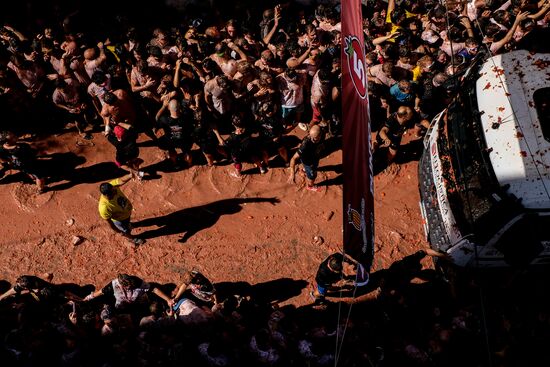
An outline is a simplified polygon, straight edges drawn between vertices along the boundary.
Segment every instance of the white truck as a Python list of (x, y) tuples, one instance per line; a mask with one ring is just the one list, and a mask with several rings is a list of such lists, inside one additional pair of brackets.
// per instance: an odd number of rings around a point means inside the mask
[(471, 65), (461, 79), (459, 92), (447, 108), (434, 118), (424, 140), (424, 151), (419, 163), (420, 206), (427, 238), (433, 248), (448, 253), (457, 265), (476, 268), (549, 264), (550, 260), (550, 54), (518, 50), (504, 54), (479, 60)]

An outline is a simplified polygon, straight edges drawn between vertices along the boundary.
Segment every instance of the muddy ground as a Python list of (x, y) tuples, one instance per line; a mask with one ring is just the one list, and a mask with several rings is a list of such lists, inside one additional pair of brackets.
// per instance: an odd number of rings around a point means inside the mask
[[(136, 274), (149, 281), (178, 284), (182, 271), (193, 268), (200, 270), (215, 282), (246, 282), (252, 284), (264, 283), (281, 287), (281, 302), (301, 305), (309, 303), (309, 284), (313, 279), (318, 265), (330, 252), (340, 249), (342, 241), (342, 219), (341, 150), (336, 150), (321, 160), (318, 182), (323, 186), (322, 192), (310, 192), (304, 189), (304, 178), (299, 175), (296, 186), (287, 183), (288, 172), (276, 157), (273, 162), (274, 167), (262, 176), (249, 164), (244, 167), (250, 172), (241, 181), (229, 176), (230, 164), (209, 167), (201, 164), (175, 172), (163, 163), (164, 153), (150, 143), (147, 137), (140, 138), (142, 157), (148, 167), (158, 173), (140, 183), (131, 181), (122, 189), (134, 205), (133, 221), (136, 232), (147, 238), (147, 242), (135, 250), (129, 247), (121, 236), (114, 234), (98, 215), (99, 184), (121, 175), (113, 163), (114, 150), (101, 133), (94, 134), (93, 144), (78, 139), (73, 131), (58, 136), (39, 139), (32, 143), (44, 156), (43, 161), (53, 175), (48, 184), (49, 192), (38, 195), (34, 186), (18, 173), (5, 177), (0, 183), (0, 214), (3, 224), (0, 230), (0, 278), (13, 282), (18, 275), (50, 272), (55, 275), (54, 282), (71, 282), (83, 285), (93, 284), (100, 288), (120, 272)], [(392, 167), (375, 177), (375, 206), (376, 254), (373, 271), (386, 267), (394, 261), (427, 246), (424, 237), (418, 204), (417, 161), (413, 161)], [(296, 129), (296, 143), (305, 133)], [(322, 237), (323, 243), (313, 240), (316, 235)]]

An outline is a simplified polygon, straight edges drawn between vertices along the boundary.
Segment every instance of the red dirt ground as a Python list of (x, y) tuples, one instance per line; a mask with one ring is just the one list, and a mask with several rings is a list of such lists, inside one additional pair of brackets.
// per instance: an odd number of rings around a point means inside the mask
[[(122, 188), (135, 207), (132, 222), (161, 217), (168, 226), (163, 228), (160, 220), (143, 222), (148, 226), (136, 228), (133, 233), (141, 233), (162, 228), (136, 250), (128, 248), (123, 238), (112, 232), (97, 213), (98, 185), (110, 177), (103, 177), (95, 165), (114, 160), (114, 149), (101, 134), (94, 134), (94, 146), (77, 146), (75, 133), (71, 132), (32, 143), (45, 154), (62, 153), (66, 156), (82, 156), (87, 160), (77, 167), (78, 172), (87, 174), (83, 182), (58, 181), (48, 184), (55, 189), (37, 196), (34, 185), (4, 179), (0, 186), (0, 214), (3, 224), (0, 230), (0, 278), (13, 282), (19, 274), (55, 273), (54, 282), (70, 282), (103, 286), (119, 272), (135, 273), (146, 280), (164, 283), (179, 283), (180, 275), (185, 269), (197, 268), (215, 282), (244, 281), (253, 284), (284, 278), (312, 281), (319, 263), (331, 252), (340, 248), (342, 235), (342, 187), (338, 185), (327, 186), (319, 193), (305, 191), (303, 177), (297, 177), (297, 185), (287, 184), (287, 169), (274, 167), (264, 175), (247, 175), (241, 182), (227, 174), (231, 166), (197, 166), (172, 173), (158, 172), (162, 177), (140, 183), (131, 181)], [(410, 162), (375, 177), (376, 256), (373, 270), (382, 268), (426, 245), (418, 205), (417, 162)], [(156, 147), (141, 147), (141, 154), (146, 166), (161, 161), (165, 155)], [(183, 244), (178, 242), (188, 227), (188, 222), (205, 224)], [(321, 160), (320, 167), (341, 164), (341, 150)], [(304, 288), (299, 296), (285, 301), (298, 305), (309, 304), (308, 288)], [(340, 174), (330, 170), (321, 172), (318, 181), (334, 178)], [(253, 198), (277, 198), (279, 203), (245, 202)], [(324, 244), (314, 244), (313, 236), (322, 236)], [(81, 236), (82, 240), (77, 246), (72, 244), (73, 236)], [(208, 204), (227, 199), (226, 205)], [(300, 138), (305, 133), (298, 131)]]

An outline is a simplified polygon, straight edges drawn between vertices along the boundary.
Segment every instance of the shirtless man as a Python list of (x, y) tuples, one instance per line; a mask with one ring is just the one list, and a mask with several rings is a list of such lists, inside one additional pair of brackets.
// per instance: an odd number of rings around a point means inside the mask
[(105, 134), (107, 135), (111, 130), (114, 125), (121, 123), (127, 124), (131, 126), (135, 125), (137, 118), (136, 112), (130, 96), (125, 90), (119, 89), (112, 92), (108, 92), (104, 94), (103, 99), (105, 103), (102, 108), (101, 113), (101, 117), (103, 118), (105, 126)]
[(64, 117), (70, 122), (74, 121), (79, 134), (84, 138), (89, 140), (93, 138), (90, 133), (84, 131), (87, 125), (89, 120), (91, 120), (90, 114), (88, 111), (88, 107), (80, 91), (80, 86), (76, 80), (70, 78), (64, 79), (60, 78), (55, 81), (55, 89), (52, 96), (53, 104), (65, 112)]
[(234, 59), (230, 56), (231, 51), (235, 51), (239, 58), (239, 60), (246, 61), (247, 57), (245, 53), (236, 45), (232, 42), (225, 43), (220, 41), (215, 47), (215, 53), (209, 56), (211, 59), (216, 62), (216, 63), (227, 77), (232, 78), (237, 72), (237, 65), (238, 61)]
[(89, 48), (84, 51), (84, 60), (83, 62), (84, 68), (89, 78), (91, 78), (93, 74), (96, 70), (100, 69), (103, 63), (107, 60), (107, 56), (105, 52), (105, 46), (101, 41), (96, 45), (99, 50), (99, 55), (97, 55), (96, 48), (94, 47)]

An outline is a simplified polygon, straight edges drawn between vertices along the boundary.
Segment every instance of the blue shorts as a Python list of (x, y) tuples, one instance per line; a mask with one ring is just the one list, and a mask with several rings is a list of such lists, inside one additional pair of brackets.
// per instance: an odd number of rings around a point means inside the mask
[(304, 111), (304, 107), (303, 104), (295, 107), (281, 107), (282, 117), (284, 120), (295, 119), (297, 113), (301, 113)]
[(121, 221), (112, 220), (113, 223), (118, 230), (125, 234), (130, 234), (131, 230), (130, 219), (129, 217), (128, 219)]
[(327, 289), (323, 287), (318, 284), (316, 284), (317, 290), (320, 295), (325, 296), (327, 292)]
[(309, 165), (303, 164), (303, 166), (306, 176), (309, 180), (315, 180), (315, 179), (317, 175), (317, 165)]

